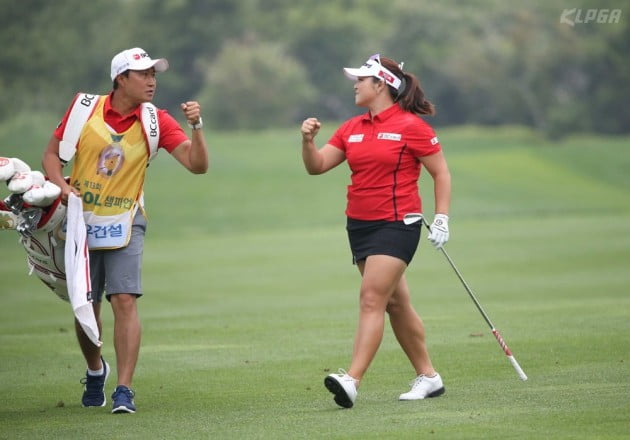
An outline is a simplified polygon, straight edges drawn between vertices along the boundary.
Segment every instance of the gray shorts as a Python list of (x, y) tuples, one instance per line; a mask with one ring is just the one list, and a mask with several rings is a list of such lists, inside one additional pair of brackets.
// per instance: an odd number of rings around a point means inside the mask
[(130, 240), (126, 247), (112, 250), (93, 250), (89, 251), (92, 292), (92, 298), (97, 302), (101, 302), (104, 292), (109, 302), (109, 295), (122, 293), (133, 294), (138, 297), (142, 295), (141, 276), (142, 259), (146, 226), (146, 219), (139, 211), (134, 218)]

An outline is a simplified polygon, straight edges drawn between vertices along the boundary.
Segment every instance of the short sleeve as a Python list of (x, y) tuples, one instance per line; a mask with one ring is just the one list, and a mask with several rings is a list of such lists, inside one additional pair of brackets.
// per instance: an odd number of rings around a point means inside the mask
[(438, 138), (434, 131), (426, 122), (419, 120), (419, 123), (408, 126), (405, 132), (405, 140), (408, 147), (416, 157), (428, 156), (440, 152), (441, 148)]
[(160, 109), (158, 113), (160, 133), (159, 147), (165, 149), (170, 153), (178, 146), (189, 139), (179, 124), (166, 110)]
[(346, 150), (347, 130), (351, 120), (348, 120), (341, 125), (333, 134), (327, 143), (345, 152)]
[(62, 140), (65, 130), (69, 116), (69, 114), (79, 96), (79, 93), (77, 93), (71, 103), (68, 107), (63, 117), (60, 122), (54, 130), (53, 134), (58, 140)]

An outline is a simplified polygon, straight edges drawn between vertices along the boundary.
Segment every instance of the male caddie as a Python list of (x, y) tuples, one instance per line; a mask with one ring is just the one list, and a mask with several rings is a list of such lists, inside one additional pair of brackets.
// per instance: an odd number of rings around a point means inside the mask
[[(47, 145), (43, 160), (44, 169), (50, 180), (61, 188), (62, 201), (66, 203), (70, 192), (81, 197), (87, 233), (94, 313), (101, 329), (100, 311), (103, 295), (111, 303), (114, 319), (114, 346), (116, 354), (117, 384), (113, 393), (113, 413), (134, 413), (136, 409), (131, 384), (138, 357), (141, 338), (141, 327), (137, 309), (137, 300), (143, 293), (141, 285), (141, 264), (145, 231), (147, 223), (143, 201), (143, 185), (148, 164), (159, 148), (163, 148), (192, 173), (203, 174), (208, 170), (208, 153), (202, 130), (201, 108), (197, 102), (191, 100), (180, 105), (191, 131), (190, 139), (171, 115), (151, 104), (156, 91), (156, 72), (165, 72), (169, 67), (165, 58), (153, 59), (140, 47), (119, 52), (111, 61), (112, 92), (107, 95), (77, 94)], [(106, 405), (105, 384), (111, 368), (101, 355), (101, 350), (88, 339), (80, 326), (75, 324), (77, 336), (87, 367), (82, 404), (86, 407), (100, 407)], [(69, 182), (64, 179), (62, 166), (74, 159)]]

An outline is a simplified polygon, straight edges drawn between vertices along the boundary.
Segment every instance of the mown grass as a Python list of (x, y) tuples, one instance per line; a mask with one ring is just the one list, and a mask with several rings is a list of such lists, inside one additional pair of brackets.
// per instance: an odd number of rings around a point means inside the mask
[[(351, 439), (412, 438), (585, 438), (626, 439), (629, 422), (630, 282), (630, 184), (627, 139), (578, 138), (552, 144), (521, 128), (491, 130), (462, 126), (439, 133), (453, 173), (454, 192), (449, 253), (530, 378), (522, 383), (518, 378), (446, 261), (424, 242), (407, 274), (415, 303), (425, 322), (432, 359), (444, 378), (448, 392), (441, 398), (418, 402), (396, 401), (414, 374), (389, 329), (352, 410), (339, 410), (322, 384), (324, 375), (348, 364), (356, 322), (358, 278), (347, 248), (343, 213), (348, 172), (342, 167), (324, 176), (307, 176), (301, 166), (298, 129), (247, 133), (207, 133), (214, 161), (209, 175), (192, 177), (163, 153), (150, 167), (146, 190), (150, 219), (145, 255), (144, 281), (146, 294), (139, 304), (145, 334), (135, 380), (137, 415), (114, 416), (106, 409), (80, 408), (81, 378), (84, 368), (72, 331), (70, 309), (26, 272), (25, 257), (14, 233), (1, 233), (0, 304), (0, 438), (185, 438), (347, 438)], [(36, 166), (54, 121), (41, 120), (41, 129), (24, 140), (19, 124), (0, 126), (0, 154), (23, 157)], [(105, 309), (104, 356), (113, 364), (112, 315)], [(431, 181), (422, 179), (426, 215), (431, 216)], [(322, 144), (336, 124), (326, 124), (320, 136)], [(108, 395), (113, 389), (115, 374), (108, 383)]]

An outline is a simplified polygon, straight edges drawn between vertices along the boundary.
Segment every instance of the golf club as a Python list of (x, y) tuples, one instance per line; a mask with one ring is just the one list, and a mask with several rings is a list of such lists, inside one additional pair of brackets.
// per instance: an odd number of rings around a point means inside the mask
[[(490, 328), (492, 333), (495, 337), (500, 346), (508, 358), (513, 367), (516, 371), (520, 379), (524, 381), (527, 380), (527, 376), (522, 369), (499, 332), (493, 324), (470, 288), (446, 251), (443, 247), (438, 248), (446, 258), (477, 308)], [(430, 233), (430, 226), (425, 222), (423, 222), (429, 231)]]

